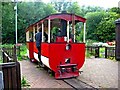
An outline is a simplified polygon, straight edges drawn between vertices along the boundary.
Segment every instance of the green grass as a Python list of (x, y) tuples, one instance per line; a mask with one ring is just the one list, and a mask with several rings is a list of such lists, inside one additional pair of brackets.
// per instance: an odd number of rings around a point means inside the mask
[(2, 44), (4, 45), (0, 45), (0, 48), (4, 47), (7, 48), (11, 48), (15, 45), (11, 44)]
[(88, 59), (89, 58), (92, 56), (94, 55), (91, 55), (89, 51), (87, 49), (85, 55)]
[(25, 77), (23, 76), (22, 75), (21, 86), (21, 87), (25, 88), (23, 87), (28, 88), (30, 87), (30, 86)]
[(3, 63), (3, 60), (0, 59), (0, 63)]
[(100, 48), (99, 52), (100, 50), (100, 58), (104, 58), (105, 56), (105, 47), (101, 47), (103, 48)]
[(27, 51), (27, 48), (25, 44), (24, 43), (21, 47), (20, 45), (20, 54), (18, 56), (18, 60), (22, 60), (25, 59), (23, 60), (27, 59), (26, 55)]
[(0, 49), (0, 63), (3, 63), (2, 56), (2, 51)]

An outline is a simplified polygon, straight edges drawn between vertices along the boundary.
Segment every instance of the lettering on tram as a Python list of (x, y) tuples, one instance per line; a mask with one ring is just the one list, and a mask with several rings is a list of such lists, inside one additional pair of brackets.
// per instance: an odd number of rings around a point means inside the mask
[[(84, 44), (85, 39), (82, 40), (84, 41), (78, 42), (76, 38), (78, 38), (81, 36), (76, 34), (77, 30), (76, 27), (81, 27), (78, 29), (83, 30), (85, 30), (85, 25), (86, 19), (80, 16), (73, 14), (63, 12), (65, 13), (50, 14), (52, 15), (46, 16), (46, 17), (31, 25), (26, 29), (26, 34), (27, 52), (28, 56), (31, 61), (34, 62), (38, 61), (39, 62), (38, 54), (38, 50), (36, 46), (35, 36), (39, 31), (40, 28), (42, 32), (41, 49), (41, 55), (40, 55), (43, 65), (47, 67), (53, 71), (55, 75), (55, 78), (58, 79), (68, 78), (75, 77), (79, 76), (79, 69), (83, 66), (85, 58), (85, 42)], [(78, 26), (81, 25), (83, 26)]]

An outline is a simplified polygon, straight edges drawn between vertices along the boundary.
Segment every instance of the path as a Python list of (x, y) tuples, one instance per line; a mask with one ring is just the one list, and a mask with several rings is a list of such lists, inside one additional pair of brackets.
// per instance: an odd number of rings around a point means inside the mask
[(86, 60), (84, 64), (84, 65), (81, 70), (84, 72), (78, 77), (78, 78), (83, 81), (88, 83), (97, 88), (118, 88), (118, 62), (116, 61), (114, 61), (102, 58), (92, 58), (90, 59), (86, 59)]
[(66, 84), (61, 80), (57, 80), (53, 77), (48, 74), (47, 71), (43, 70), (45, 69), (36, 68), (37, 66), (38, 65), (34, 64), (27, 60), (28, 61), (24, 60), (20, 62), (21, 66), (21, 70), (22, 76), (24, 76), (27, 80), (30, 85), (31, 88), (72, 88), (70, 86)]
[[(89, 84), (97, 88), (118, 88), (118, 62), (106, 59), (100, 58), (92, 58), (90, 59), (86, 59), (84, 65), (81, 69), (83, 71), (79, 77), (77, 78), (84, 82)], [(61, 80), (55, 80), (55, 78), (50, 76), (47, 72), (47, 71), (39, 69), (41, 68), (36, 68), (36, 64), (34, 64), (27, 60), (27, 61), (24, 60), (20, 62), (21, 65), (22, 75), (25, 76), (32, 88), (71, 88), (70, 86), (65, 83)]]

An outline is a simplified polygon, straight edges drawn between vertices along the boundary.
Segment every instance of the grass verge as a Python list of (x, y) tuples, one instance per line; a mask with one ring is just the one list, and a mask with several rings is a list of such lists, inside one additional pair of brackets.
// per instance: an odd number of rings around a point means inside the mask
[(22, 76), (21, 85), (22, 88), (29, 88), (30, 86), (30, 84), (29, 84), (24, 76)]

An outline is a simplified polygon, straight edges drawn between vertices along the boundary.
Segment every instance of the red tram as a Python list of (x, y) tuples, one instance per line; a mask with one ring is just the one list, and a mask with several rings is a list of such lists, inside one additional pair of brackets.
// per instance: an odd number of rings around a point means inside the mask
[[(38, 58), (38, 51), (36, 47), (35, 39), (34, 37), (40, 27), (42, 28), (42, 35), (41, 52), (41, 60), (45, 66), (46, 66), (53, 71), (54, 71), (56, 80), (57, 79), (68, 78), (75, 77), (79, 76), (79, 70), (82, 66), (84, 64), (85, 56), (85, 43), (80, 43), (76, 42), (76, 34), (75, 25), (81, 22), (85, 25), (85, 23), (86, 19), (80, 16), (74, 14), (66, 13), (60, 13), (56, 14), (53, 14), (46, 17), (31, 25), (26, 29), (26, 34), (27, 50), (28, 56), (33, 62), (35, 61), (39, 61)], [(46, 42), (44, 33), (45, 31), (48, 35), (48, 39)], [(59, 28), (62, 31), (60, 32), (59, 33)], [(59, 34), (59, 35), (56, 34), (60, 33)]]

